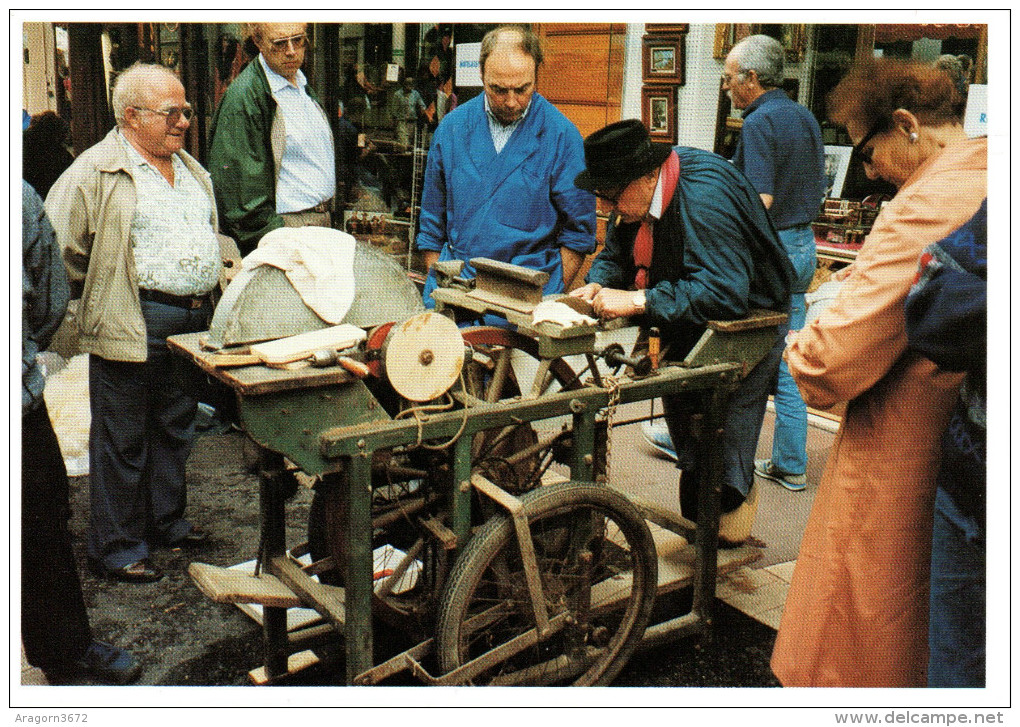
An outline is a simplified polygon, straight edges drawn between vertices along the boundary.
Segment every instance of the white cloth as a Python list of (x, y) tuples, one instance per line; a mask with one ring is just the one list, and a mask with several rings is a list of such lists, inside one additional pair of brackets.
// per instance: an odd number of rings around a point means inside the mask
[(353, 266), (356, 243), (352, 236), (344, 232), (323, 227), (308, 226), (297, 228), (284, 227), (273, 230), (262, 237), (256, 250), (243, 259), (240, 271), (230, 285), (242, 289), (260, 266), (267, 265), (284, 270), (288, 279), (303, 300), (320, 318), (333, 325), (340, 324), (352, 304), (356, 290)]
[(564, 327), (575, 325), (584, 325), (593, 326), (597, 324), (597, 320), (578, 311), (566, 304), (557, 300), (546, 300), (536, 305), (533, 311), (533, 324), (544, 322), (554, 323)]
[(259, 58), (272, 94), (283, 116), (286, 133), (286, 141), (276, 189), (276, 210), (279, 214), (304, 211), (332, 198), (335, 190), (335, 160), (332, 136), (328, 122), (322, 110), (304, 89), (308, 82), (300, 69), (295, 76), (296, 86), (270, 69), (261, 54)]

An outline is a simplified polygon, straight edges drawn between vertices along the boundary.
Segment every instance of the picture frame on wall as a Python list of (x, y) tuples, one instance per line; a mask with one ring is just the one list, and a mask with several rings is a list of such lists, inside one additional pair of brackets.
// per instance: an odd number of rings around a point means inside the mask
[(689, 23), (645, 23), (645, 33), (685, 34), (689, 32)]
[(677, 137), (676, 104), (676, 89), (670, 85), (659, 88), (642, 88), (642, 121), (648, 129), (650, 138), (654, 141), (661, 141), (675, 144)]
[(643, 39), (642, 70), (642, 79), (645, 84), (660, 84), (683, 85), (684, 81), (684, 57), (682, 37), (674, 35), (646, 35)]
[(841, 195), (851, 159), (853, 148), (846, 146), (824, 145), (826, 185), (825, 198), (839, 198)]

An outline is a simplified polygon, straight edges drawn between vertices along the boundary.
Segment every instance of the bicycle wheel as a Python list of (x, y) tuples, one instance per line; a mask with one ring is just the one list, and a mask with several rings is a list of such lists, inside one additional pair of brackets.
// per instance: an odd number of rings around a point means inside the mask
[(572, 482), (535, 489), (522, 498), (529, 522), (550, 629), (543, 638), (537, 638), (534, 613), (512, 518), (502, 515), (492, 518), (472, 538), (454, 567), (441, 600), (437, 631), (437, 651), (441, 673), (447, 674), (474, 660), (485, 659), (484, 670), (466, 676), (469, 683), (492, 685), (540, 685), (569, 683), (580, 686), (609, 684), (637, 647), (649, 619), (657, 587), (657, 560), (653, 540), (644, 520), (624, 496), (604, 486)]

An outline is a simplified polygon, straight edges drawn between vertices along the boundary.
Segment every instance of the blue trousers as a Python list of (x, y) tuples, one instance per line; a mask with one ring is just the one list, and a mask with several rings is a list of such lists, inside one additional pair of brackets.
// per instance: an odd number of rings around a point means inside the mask
[[(787, 325), (778, 326), (776, 342), (766, 355), (741, 382), (730, 398), (726, 409), (723, 438), (723, 465), (726, 484), (721, 495), (722, 511), (726, 512), (737, 508), (749, 493), (753, 482), (754, 457), (769, 395), (774, 389), (787, 333)], [(665, 420), (678, 457), (677, 466), (683, 473), (680, 494), (681, 511), (684, 517), (694, 520), (697, 514), (697, 496), (702, 470), (698, 455), (698, 446), (690, 427), (690, 415), (697, 412), (700, 408), (694, 394), (663, 397)]]
[[(781, 360), (774, 399), (776, 418), (771, 459), (774, 466), (783, 473), (794, 475), (804, 475), (807, 465), (806, 443), (807, 437), (807, 408), (785, 362)], [(815, 238), (809, 224), (779, 231), (779, 236), (795, 270), (796, 276), (791, 302), (789, 330), (798, 330), (804, 326), (806, 313), (805, 294), (812, 281), (817, 265)]]
[(973, 518), (961, 513), (946, 491), (939, 487), (936, 494), (933, 536), (930, 597), (928, 687), (985, 687), (985, 528)]
[(192, 526), (183, 516), (186, 504), (185, 466), (194, 436), (194, 420), (197, 408), (193, 376), (185, 367), (184, 362), (168, 350), (166, 337), (205, 329), (210, 306), (191, 310), (149, 301), (141, 302), (147, 333), (147, 361), (140, 363), (109, 360), (90, 354), (89, 382), (92, 422), (90, 436), (90, 497), (91, 515), (88, 542), (89, 557), (109, 569), (119, 568), (149, 556), (150, 542), (170, 542), (185, 536)]

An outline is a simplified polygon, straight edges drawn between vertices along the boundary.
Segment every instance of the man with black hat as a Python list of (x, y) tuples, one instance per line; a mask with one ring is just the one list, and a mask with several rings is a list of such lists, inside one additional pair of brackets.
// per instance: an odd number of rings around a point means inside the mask
[[(591, 303), (600, 318), (636, 317), (643, 325), (659, 327), (671, 357), (681, 359), (701, 335), (708, 320), (740, 319), (754, 308), (788, 311), (794, 271), (758, 194), (745, 177), (723, 158), (702, 150), (651, 142), (646, 128), (638, 120), (624, 120), (592, 133), (584, 142), (586, 169), (574, 180), (578, 187), (591, 191), (612, 209), (605, 244), (586, 277), (587, 284), (571, 293)], [(758, 499), (751, 495), (754, 454), (768, 396), (773, 389), (783, 348), (784, 324), (770, 353), (748, 374), (730, 400), (726, 416), (723, 459), (727, 485), (721, 497), (724, 514), (719, 536), (724, 544), (738, 544), (748, 537)], [(683, 475), (680, 507), (685, 517), (696, 518), (699, 470), (694, 443), (688, 433), (693, 403), (681, 396), (664, 397), (665, 414)]]

